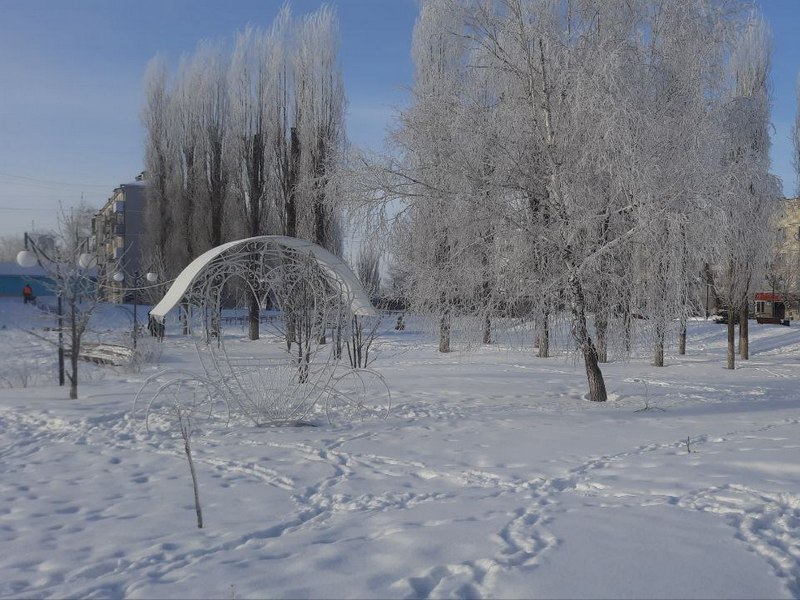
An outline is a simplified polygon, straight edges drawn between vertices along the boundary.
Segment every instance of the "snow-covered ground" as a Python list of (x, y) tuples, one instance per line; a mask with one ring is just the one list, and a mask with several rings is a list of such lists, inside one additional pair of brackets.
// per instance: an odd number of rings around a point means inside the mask
[[(68, 401), (66, 389), (52, 385), (56, 360), (50, 343), (19, 331), (31, 324), (32, 308), (0, 301), (0, 372), (6, 376), (0, 394), (0, 597), (220, 598), (273, 597), (800, 597), (800, 327), (751, 326), (751, 359), (732, 372), (724, 369), (725, 327), (699, 321), (691, 324), (687, 357), (668, 356), (668, 367), (654, 368), (643, 359), (603, 366), (612, 401), (602, 405), (587, 402), (584, 368), (567, 355), (548, 359), (498, 345), (447, 355), (438, 354), (433, 340), (412, 331), (384, 333), (382, 358), (374, 364), (391, 386), (394, 405), (388, 418), (333, 425), (258, 429), (241, 423), (213, 427), (193, 442), (206, 528), (196, 528), (190, 475), (180, 439), (148, 434), (129, 412), (136, 389), (158, 366), (135, 373), (118, 368), (84, 365), (79, 401)], [(165, 341), (160, 367), (191, 368), (196, 359), (192, 343), (173, 333)], [(97, 327), (109, 335), (123, 335), (130, 322), (121, 308), (103, 307)]]

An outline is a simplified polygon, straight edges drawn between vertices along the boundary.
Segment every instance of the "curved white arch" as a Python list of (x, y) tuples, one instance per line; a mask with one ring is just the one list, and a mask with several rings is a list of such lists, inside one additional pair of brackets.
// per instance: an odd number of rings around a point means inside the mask
[(257, 242), (272, 243), (282, 247), (304, 253), (313, 258), (320, 267), (341, 286), (354, 314), (362, 316), (374, 316), (376, 313), (362, 285), (347, 264), (330, 252), (320, 246), (308, 241), (286, 236), (265, 235), (225, 243), (209, 250), (192, 261), (178, 276), (162, 299), (149, 314), (158, 321), (163, 322), (167, 313), (177, 305), (195, 280), (212, 260), (226, 251), (248, 243)]

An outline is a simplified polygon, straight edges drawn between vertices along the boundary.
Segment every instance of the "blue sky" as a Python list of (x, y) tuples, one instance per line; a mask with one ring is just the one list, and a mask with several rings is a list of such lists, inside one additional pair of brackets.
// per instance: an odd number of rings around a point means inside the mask
[[(68, 207), (83, 199), (99, 207), (117, 184), (131, 180), (142, 168), (143, 130), (138, 117), (142, 103), (142, 78), (148, 59), (160, 52), (174, 65), (182, 53), (190, 53), (200, 39), (228, 39), (247, 24), (269, 26), (284, 0), (139, 0), (130, 3), (105, 0), (0, 0), (0, 235), (25, 231), (34, 223), (38, 227), (52, 227), (59, 202)], [(347, 120), (348, 136), (356, 144), (379, 148), (395, 107), (404, 104), (412, 77), (410, 54), (411, 33), (417, 12), (416, 0), (338, 0), (335, 4), (341, 23), (341, 55), (349, 106)], [(761, 0), (761, 4), (774, 34), (773, 83), (773, 171), (783, 179), (786, 194), (796, 190), (788, 137), (795, 112), (794, 84), (800, 65), (800, 0)], [(309, 12), (321, 4), (320, 0), (294, 0), (291, 4), (294, 14)]]

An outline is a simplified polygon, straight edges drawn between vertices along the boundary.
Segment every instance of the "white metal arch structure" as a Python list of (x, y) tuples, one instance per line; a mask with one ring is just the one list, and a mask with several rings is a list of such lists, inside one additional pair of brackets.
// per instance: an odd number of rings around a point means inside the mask
[[(168, 312), (180, 304), (186, 307), (192, 335), (208, 379), (232, 409), (260, 425), (298, 421), (304, 418), (320, 398), (341, 400), (342, 395), (334, 389), (343, 379), (337, 372), (342, 354), (342, 343), (355, 317), (377, 316), (362, 285), (346, 264), (328, 251), (308, 241), (282, 236), (259, 236), (223, 244), (199, 256), (181, 272), (163, 298), (149, 314), (162, 324)], [(251, 315), (261, 320), (259, 341), (248, 340), (244, 329)]]
[(343, 294), (347, 296), (353, 314), (364, 316), (374, 316), (376, 313), (363, 287), (346, 263), (327, 250), (309, 241), (286, 236), (267, 235), (248, 238), (226, 243), (209, 250), (195, 259), (181, 272), (163, 298), (149, 314), (156, 320), (163, 322), (167, 313), (180, 303), (195, 280), (215, 259), (249, 245), (272, 245), (289, 250), (304, 253), (315, 260), (339, 285)]

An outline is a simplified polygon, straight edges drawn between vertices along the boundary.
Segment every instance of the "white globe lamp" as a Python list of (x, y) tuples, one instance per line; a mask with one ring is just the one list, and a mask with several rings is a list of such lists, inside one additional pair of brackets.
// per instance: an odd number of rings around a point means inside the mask
[(37, 260), (36, 256), (33, 252), (26, 250), (21, 250), (17, 255), (16, 260), (19, 266), (26, 268), (31, 268), (37, 264)]
[(119, 272), (115, 272), (112, 277), (112, 278), (115, 282), (120, 283), (124, 280), (124, 276), (123, 273)]
[(81, 253), (78, 259), (78, 264), (81, 268), (85, 269), (94, 267), (97, 263), (96, 255), (89, 253)]
[(148, 272), (145, 276), (148, 282), (152, 283), (156, 282), (156, 281), (158, 277), (156, 273), (152, 272)]

